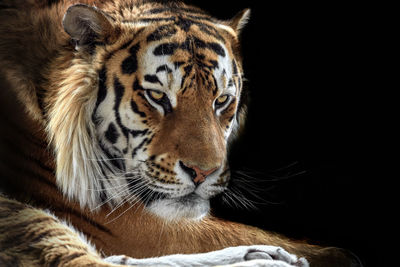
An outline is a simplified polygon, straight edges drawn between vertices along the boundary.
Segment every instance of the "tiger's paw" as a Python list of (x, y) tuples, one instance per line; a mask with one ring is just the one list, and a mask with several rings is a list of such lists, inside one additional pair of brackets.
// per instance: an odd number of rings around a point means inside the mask
[(263, 260), (257, 259), (259, 260), (253, 260), (226, 265), (216, 266), (214, 267), (285, 267), (304, 266), (309, 266), (307, 262), (307, 264), (303, 261), (302, 263), (298, 263), (304, 265), (300, 265), (296, 264), (296, 265), (289, 264), (285, 262), (281, 261), (271, 260)]
[[(304, 258), (299, 258), (295, 255), (289, 253), (282, 248), (278, 247), (268, 246), (254, 246), (254, 248), (251, 248), (248, 253), (245, 257), (245, 260), (248, 261), (260, 259), (264, 259), (270, 261), (280, 261), (290, 265), (283, 265), (285, 266), (289, 266), (307, 267), (309, 266), (308, 261)], [(265, 252), (266, 248), (268, 248), (269, 252)], [(270, 266), (275, 266), (274, 264)]]
[(282, 248), (273, 246), (258, 245), (256, 246), (245, 246), (231, 247), (216, 251), (206, 253), (194, 254), (179, 254), (147, 259), (135, 259), (124, 256), (112, 256), (105, 259), (108, 262), (118, 264), (144, 266), (152, 266), (156, 265), (169, 266), (228, 266), (232, 267), (247, 266), (272, 267), (309, 267), (307, 260), (296, 256), (287, 252)]

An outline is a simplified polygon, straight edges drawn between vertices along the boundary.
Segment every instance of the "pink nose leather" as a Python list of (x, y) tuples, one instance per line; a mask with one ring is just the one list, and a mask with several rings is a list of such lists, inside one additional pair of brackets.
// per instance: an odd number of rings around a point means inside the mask
[(207, 170), (203, 170), (196, 166), (187, 166), (192, 169), (196, 172), (196, 177), (192, 180), (196, 183), (200, 183), (204, 182), (205, 178), (209, 175), (212, 174), (216, 169), (217, 171), (217, 167)]

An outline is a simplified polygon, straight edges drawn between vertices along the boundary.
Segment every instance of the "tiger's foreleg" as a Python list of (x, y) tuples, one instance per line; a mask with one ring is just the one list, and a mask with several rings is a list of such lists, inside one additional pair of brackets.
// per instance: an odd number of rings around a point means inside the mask
[(8, 199), (0, 195), (0, 266), (90, 266), (96, 266), (103, 267), (116, 265), (103, 261), (101, 257), (89, 243), (85, 239), (85, 238), (72, 228), (65, 224), (49, 213), (42, 210), (36, 209), (13, 200)]

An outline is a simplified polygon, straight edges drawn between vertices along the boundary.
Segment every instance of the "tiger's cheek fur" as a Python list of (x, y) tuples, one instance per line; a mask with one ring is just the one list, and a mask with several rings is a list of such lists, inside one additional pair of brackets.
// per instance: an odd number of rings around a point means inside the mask
[[(125, 49), (120, 50), (112, 54), (109, 60), (105, 63), (103, 76), (99, 80), (99, 92), (97, 101), (98, 103), (93, 114), (101, 123), (97, 125), (100, 138), (105, 145), (117, 150), (120, 157), (126, 159), (133, 159), (139, 154), (139, 150), (144, 150), (151, 141), (153, 134), (152, 125), (157, 125), (160, 120), (160, 115), (152, 106), (147, 103), (143, 94), (143, 90), (140, 90), (137, 80), (137, 54), (139, 50), (139, 44), (132, 44)], [(127, 161), (128, 164), (132, 164), (132, 161)]]

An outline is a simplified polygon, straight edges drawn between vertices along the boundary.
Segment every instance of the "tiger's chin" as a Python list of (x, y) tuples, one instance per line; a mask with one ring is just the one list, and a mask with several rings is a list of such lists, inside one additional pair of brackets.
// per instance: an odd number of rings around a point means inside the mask
[(171, 198), (161, 199), (154, 202), (147, 206), (147, 209), (152, 213), (168, 221), (176, 221), (184, 219), (192, 220), (196, 221), (200, 220), (205, 217), (208, 213), (210, 209), (210, 204), (209, 200), (201, 197), (195, 193), (192, 193), (185, 196), (180, 197), (176, 198)]

